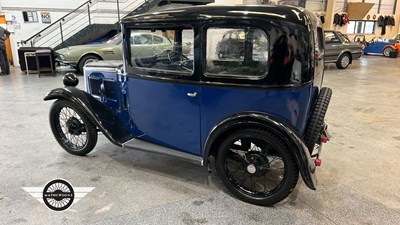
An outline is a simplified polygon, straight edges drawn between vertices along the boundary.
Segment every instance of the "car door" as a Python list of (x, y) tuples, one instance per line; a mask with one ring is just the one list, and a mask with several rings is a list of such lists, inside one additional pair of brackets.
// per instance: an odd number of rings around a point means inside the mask
[(112, 43), (109, 43), (101, 45), (102, 46), (103, 46), (99, 51), (104, 61), (105, 60), (122, 60), (122, 37), (120, 36), (116, 36), (115, 39), (112, 39)]
[(114, 45), (113, 44), (111, 48), (114, 54), (111, 57), (112, 60), (122, 60), (122, 44), (120, 43)]
[[(160, 145), (200, 156), (200, 112), (199, 105), (200, 87), (198, 82), (196, 83), (195, 71), (193, 66), (182, 69), (179, 62), (174, 61), (176, 57), (168, 57), (165, 53), (159, 53), (155, 56), (149, 58), (132, 55), (132, 59), (128, 74), (129, 109), (131, 118), (140, 135), (136, 138)], [(193, 30), (186, 30), (191, 33), (191, 40), (185, 41), (193, 43)], [(173, 58), (172, 62), (167, 58)], [(153, 59), (158, 61), (150, 62)], [(132, 47), (132, 52), (136, 49)], [(148, 63), (143, 63), (146, 59)]]
[(383, 53), (383, 49), (384, 45), (379, 38), (373, 38), (369, 43), (367, 47), (363, 50), (368, 54), (371, 53), (377, 54), (381, 54)]
[(342, 45), (342, 44), (339, 38), (334, 31), (326, 31), (324, 32), (325, 40), (325, 59), (327, 62), (331, 61), (336, 61), (341, 51)]

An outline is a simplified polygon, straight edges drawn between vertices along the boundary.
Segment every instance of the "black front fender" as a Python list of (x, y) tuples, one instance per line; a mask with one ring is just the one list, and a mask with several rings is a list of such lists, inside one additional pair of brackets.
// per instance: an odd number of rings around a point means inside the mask
[(74, 102), (80, 107), (79, 109), (86, 115), (111, 142), (121, 147), (123, 143), (127, 141), (132, 138), (131, 134), (125, 128), (118, 117), (109, 107), (98, 100), (86, 92), (74, 87), (68, 87), (64, 88), (58, 88), (51, 91), (46, 95), (44, 99), (45, 101), (57, 99), (62, 99)]
[(210, 133), (206, 142), (204, 154), (204, 162), (208, 163), (208, 158), (211, 152), (216, 150), (217, 144), (220, 140), (219, 138), (224, 136), (226, 134), (243, 127), (256, 127), (266, 129), (281, 137), (289, 147), (291, 152), (296, 160), (299, 170), (306, 185), (311, 189), (315, 190), (317, 182), (316, 179), (315, 164), (310, 155), (309, 151), (300, 135), (293, 127), (283, 120), (271, 115), (268, 115), (256, 112), (248, 112), (246, 113), (237, 114), (225, 119), (215, 126)]

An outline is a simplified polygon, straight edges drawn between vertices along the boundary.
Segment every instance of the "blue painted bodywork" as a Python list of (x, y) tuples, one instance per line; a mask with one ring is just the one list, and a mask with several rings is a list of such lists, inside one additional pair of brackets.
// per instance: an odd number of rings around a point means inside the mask
[(200, 155), (200, 102), (198, 97), (190, 97), (186, 94), (196, 92), (199, 96), (202, 89), (198, 86), (175, 83), (169, 83), (135, 78), (129, 77), (127, 85), (129, 92), (129, 109), (131, 118), (137, 128), (136, 132), (141, 133), (140, 138), (150, 142), (197, 155)]
[(44, 99), (45, 101), (49, 100), (58, 99), (66, 99), (80, 106), (82, 111), (105, 136), (113, 143), (118, 146), (122, 146), (122, 142), (123, 143), (133, 138), (132, 134), (126, 127), (126, 121), (120, 120), (121, 112), (117, 113), (115, 109), (111, 108), (98, 100), (90, 94), (83, 91), (74, 87), (67, 87), (61, 88), (54, 89), (48, 93)]
[(383, 54), (384, 48), (385, 46), (389, 45), (393, 45), (393, 42), (383, 41), (379, 41), (375, 42), (372, 42), (368, 43), (368, 44), (363, 50), (365, 55), (366, 54)]
[(201, 92), (201, 142), (203, 147), (209, 134), (214, 126), (226, 118), (238, 113), (247, 112), (259, 112), (263, 114), (271, 115), (279, 117), (296, 128), (299, 133), (303, 132), (305, 128), (311, 102), (312, 88), (312, 83), (299, 88), (293, 89), (253, 89), (233, 88), (210, 86), (203, 86)]
[(124, 128), (127, 132), (132, 133), (133, 136), (137, 136), (136, 128), (132, 127), (134, 125), (130, 121), (130, 116), (127, 107), (124, 103), (124, 96), (127, 96), (126, 77), (118, 76), (116, 72), (116, 68), (122, 63), (119, 61), (110, 61), (105, 63), (101, 62), (96, 62), (92, 63), (90, 67), (85, 67), (85, 90), (89, 93), (95, 98), (110, 108), (123, 124)]
[[(300, 133), (304, 132), (310, 108), (318, 93), (317, 87), (310, 83), (294, 89), (254, 88), (231, 87), (212, 85), (185, 84), (177, 82), (170, 82), (132, 77), (117, 77), (115, 72), (106, 71), (100, 72), (98, 67), (90, 67), (85, 70), (86, 90), (92, 94), (91, 80), (98, 80), (102, 89), (104, 81), (111, 80), (115, 81), (115, 99), (108, 98), (103, 95), (94, 96), (110, 108), (121, 121), (124, 126), (133, 136), (146, 141), (200, 156), (204, 153), (207, 138), (216, 124), (233, 115), (245, 112), (258, 112), (262, 114), (277, 116), (291, 125)], [(189, 97), (187, 93), (197, 93), (197, 97)], [(122, 98), (125, 93), (126, 99)]]
[[(129, 111), (132, 123), (135, 129), (131, 131), (139, 135), (140, 139), (196, 155), (203, 155), (203, 150), (208, 136), (214, 126), (226, 118), (239, 113), (254, 111), (271, 115), (278, 116), (297, 129), (300, 134), (304, 131), (311, 103), (312, 87), (311, 83), (300, 88), (283, 90), (275, 89), (250, 89), (209, 86), (201, 86), (164, 82), (130, 77), (127, 84), (129, 92)], [(189, 97), (186, 93), (193, 93), (197, 93), (197, 97)]]

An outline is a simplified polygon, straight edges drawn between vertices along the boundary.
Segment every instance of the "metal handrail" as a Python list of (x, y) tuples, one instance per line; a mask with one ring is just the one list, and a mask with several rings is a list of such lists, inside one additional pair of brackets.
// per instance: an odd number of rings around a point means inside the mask
[[(97, 16), (98, 4), (101, 1), (92, 0), (88, 0), (75, 9), (68, 13), (45, 28), (35, 34), (29, 38), (25, 40), (20, 40), (23, 45), (29, 42), (31, 47), (44, 45), (49, 46), (57, 45), (61, 41), (60, 45), (62, 46), (63, 42), (68, 39), (71, 35), (83, 27), (89, 25), (90, 29), (96, 18), (102, 18), (102, 16)], [(118, 17), (116, 23), (111, 22), (110, 24), (116, 24), (118, 29), (119, 20), (128, 15), (133, 10), (138, 9), (141, 5), (149, 2), (154, 1), (159, 2), (156, 0), (117, 0), (117, 9)], [(123, 3), (121, 2), (126, 3), (120, 8), (118, 3)], [(112, 18), (107, 16), (106, 18)], [(129, 12), (126, 11), (129, 9)], [(110, 22), (106, 22), (107, 24)]]
[(54, 22), (48, 26), (38, 32), (29, 38), (25, 40), (21, 40), (21, 43), (24, 44), (25, 44), (30, 41), (34, 38), (38, 36), (40, 36), (40, 34), (48, 29), (52, 26), (60, 24), (58, 23), (65, 20), (64, 19), (73, 13), (77, 11), (84, 6), (91, 4), (91, 0), (89, 0), (82, 4), (78, 7), (64, 16)]

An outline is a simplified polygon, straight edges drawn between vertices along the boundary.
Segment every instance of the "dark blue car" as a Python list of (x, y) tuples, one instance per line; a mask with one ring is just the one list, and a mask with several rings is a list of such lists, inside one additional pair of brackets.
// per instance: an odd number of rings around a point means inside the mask
[[(86, 65), (84, 74), (86, 91), (75, 88), (79, 80), (71, 73), (63, 78), (66, 87), (52, 90), (44, 100), (56, 99), (50, 111), (50, 123), (53, 134), (61, 146), (71, 154), (86, 155), (96, 146), (98, 131), (102, 132), (111, 142), (120, 147), (170, 155), (205, 166), (209, 164), (209, 159), (215, 158), (216, 170), (224, 186), (234, 195), (244, 201), (259, 205), (272, 205), (286, 198), (295, 187), (300, 174), (308, 188), (316, 189), (316, 167), (322, 162), (319, 158), (323, 144), (329, 139), (324, 120), (332, 92), (330, 88), (322, 87), (324, 67), (324, 33), (320, 23), (313, 13), (293, 7), (275, 6), (197, 6), (131, 16), (122, 21), (124, 59), (122, 67), (114, 62), (99, 62)], [(137, 32), (153, 33), (167, 38), (174, 43), (172, 49), (157, 51), (151, 47), (142, 54), (135, 54), (129, 40)], [(242, 57), (219, 57), (216, 48), (226, 33), (240, 34)], [(239, 48), (237, 43), (231, 48)]]

